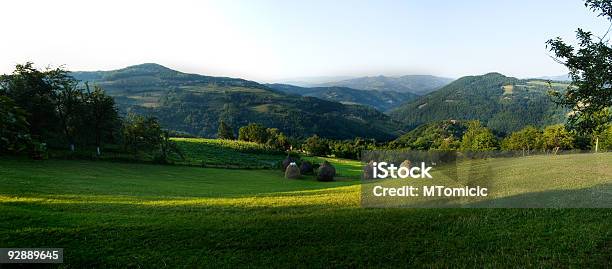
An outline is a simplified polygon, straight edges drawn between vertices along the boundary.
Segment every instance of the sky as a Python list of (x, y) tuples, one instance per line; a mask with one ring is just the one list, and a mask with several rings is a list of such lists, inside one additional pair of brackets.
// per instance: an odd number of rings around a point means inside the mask
[(303, 1), (269, 0), (220, 1), (174, 0), (170, 1), (106, 0), (75, 1), (63, 0), (46, 1), (8, 0), (0, 3), (0, 73), (10, 73), (16, 64), (30, 61), (41, 67), (62, 65), (69, 69), (82, 71), (119, 69), (130, 65), (154, 62), (180, 71), (207, 75), (237, 77), (266, 82), (322, 76), (357, 76), (427, 74), (456, 78), (463, 76), (497, 72), (521, 78), (564, 74), (568, 70), (551, 59), (545, 44), (546, 40), (559, 36), (569, 41), (575, 41), (575, 30), (580, 27), (603, 35), (610, 23), (591, 12), (578, 0), (475, 0), (365, 1), (353, 0), (323, 1), (313, 0)]

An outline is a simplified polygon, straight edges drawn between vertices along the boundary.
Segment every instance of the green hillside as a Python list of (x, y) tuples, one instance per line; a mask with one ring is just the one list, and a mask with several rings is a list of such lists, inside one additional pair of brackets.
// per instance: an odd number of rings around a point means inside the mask
[[(470, 76), (461, 78), (434, 92), (403, 105), (390, 112), (391, 118), (403, 122), (406, 129), (413, 129), (422, 124), (435, 121), (446, 120), (479, 120), (494, 130), (505, 133), (517, 130), (527, 125), (540, 126), (563, 122), (565, 118), (563, 110), (558, 108), (550, 99), (547, 93), (549, 89), (548, 83), (542, 80), (522, 80), (502, 75), (498, 73), (491, 73), (481, 76)], [(552, 86), (559, 89), (564, 89), (568, 85), (555, 82)]]
[(386, 111), (397, 107), (410, 100), (416, 99), (418, 95), (409, 92), (403, 93), (392, 91), (370, 90), (358, 90), (346, 87), (313, 87), (311, 88), (301, 87), (285, 84), (267, 84), (270, 88), (287, 93), (292, 94), (315, 97), (326, 100), (339, 102), (347, 104), (358, 104), (370, 106), (382, 111)]
[(325, 87), (336, 86), (347, 87), (355, 89), (366, 90), (391, 91), (406, 93), (411, 93), (419, 95), (423, 95), (434, 91), (450, 83), (453, 79), (446, 78), (427, 75), (408, 75), (397, 77), (379, 76), (363, 77), (350, 79), (334, 82), (323, 83), (315, 86)]
[(356, 136), (386, 140), (395, 137), (397, 125), (387, 116), (372, 108), (358, 105), (348, 105), (316, 98), (292, 95), (273, 90), (266, 86), (255, 82), (240, 79), (204, 76), (195, 74), (186, 74), (155, 64), (144, 64), (113, 71), (81, 72), (72, 73), (77, 79), (97, 84), (101, 86), (114, 97), (121, 111), (145, 114), (156, 116), (164, 126), (172, 130), (207, 137), (215, 137), (219, 121), (223, 120), (236, 130), (240, 127), (252, 122), (263, 124), (268, 127), (277, 128), (291, 136), (303, 137), (315, 134), (325, 137), (337, 139), (352, 138)]

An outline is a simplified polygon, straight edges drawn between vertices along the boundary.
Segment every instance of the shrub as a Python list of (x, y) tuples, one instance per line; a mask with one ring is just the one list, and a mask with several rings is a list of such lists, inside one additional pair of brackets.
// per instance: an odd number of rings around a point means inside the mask
[(470, 122), (467, 130), (462, 138), (461, 149), (468, 151), (478, 151), (493, 150), (497, 149), (497, 145), (498, 143), (497, 139), (491, 130), (481, 125), (479, 121)]
[(543, 147), (546, 149), (554, 150), (556, 151), (560, 149), (569, 149), (573, 148), (574, 141), (574, 137), (563, 125), (559, 124), (560, 125), (554, 125), (546, 127), (543, 133)]
[(239, 130), (239, 137), (238, 139), (243, 141), (254, 142), (262, 144), (266, 143), (268, 139), (268, 134), (265, 127), (263, 125), (254, 123), (251, 123), (246, 126), (241, 127)]
[(605, 150), (612, 150), (612, 125), (610, 125), (601, 135), (599, 141), (599, 145), (600, 149)]
[(543, 148), (543, 138), (542, 133), (543, 132), (532, 126), (528, 126), (519, 131), (513, 133), (502, 141), (502, 149), (507, 150), (523, 150), (530, 151)]
[(319, 156), (327, 156), (329, 153), (329, 145), (327, 140), (323, 139), (316, 135), (314, 135), (305, 140), (303, 146), (302, 146), (305, 151), (312, 155)]

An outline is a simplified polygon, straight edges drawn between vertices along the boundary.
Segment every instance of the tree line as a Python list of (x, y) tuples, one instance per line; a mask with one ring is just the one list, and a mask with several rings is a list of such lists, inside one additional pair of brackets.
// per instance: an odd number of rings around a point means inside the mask
[(0, 76), (0, 153), (21, 154), (26, 153), (35, 158), (43, 158), (47, 148), (62, 148), (74, 153), (79, 146), (86, 150), (92, 149), (96, 156), (101, 156), (105, 145), (120, 145), (123, 151), (138, 154), (145, 153), (160, 161), (166, 161), (170, 154), (181, 155), (175, 145), (169, 140), (170, 134), (162, 128), (156, 118), (130, 114), (124, 118), (120, 116), (114, 99), (96, 84), (92, 87), (73, 78), (67, 70), (60, 68), (41, 70), (36, 69), (32, 63), (18, 64), (12, 74)]
[[(612, 125), (607, 125), (599, 135), (599, 141), (594, 140), (594, 136), (586, 136), (561, 124), (547, 126), (541, 129), (533, 126), (529, 126), (505, 136), (500, 136), (479, 121), (475, 120), (462, 123), (451, 121), (432, 124), (423, 127), (423, 131), (417, 131), (411, 139), (400, 138), (390, 142), (378, 142), (373, 139), (356, 138), (352, 140), (333, 140), (314, 135), (302, 140), (293, 139), (285, 140), (283, 147), (277, 149), (302, 151), (307, 154), (318, 156), (331, 156), (350, 159), (360, 159), (362, 151), (373, 150), (436, 150), (459, 151), (521, 151), (525, 154), (532, 154), (537, 152), (556, 153), (563, 150), (596, 150), (604, 151), (612, 150)], [(250, 124), (240, 128), (239, 140), (250, 141), (273, 146), (274, 137), (266, 136), (266, 127), (256, 124)], [(224, 123), (221, 123), (219, 131), (223, 129)], [(224, 137), (229, 140), (234, 137)]]

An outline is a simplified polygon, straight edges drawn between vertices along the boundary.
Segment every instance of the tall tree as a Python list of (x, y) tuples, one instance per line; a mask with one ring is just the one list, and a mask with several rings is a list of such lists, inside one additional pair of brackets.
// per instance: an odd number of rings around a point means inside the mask
[(59, 125), (59, 120), (57, 116), (56, 107), (53, 89), (47, 79), (48, 74), (34, 68), (32, 63), (28, 62), (29, 63), (16, 65), (15, 69), (12, 74), (0, 76), (0, 94), (4, 95), (14, 100), (16, 105), (28, 112), (27, 119), (26, 119), (29, 124), (30, 133), (33, 138), (45, 141), (53, 136)]
[(239, 140), (254, 142), (262, 144), (266, 143), (268, 139), (268, 133), (266, 129), (263, 125), (254, 123), (251, 123), (246, 126), (241, 127), (239, 130)]
[(321, 138), (315, 134), (315, 135), (312, 136), (306, 139), (302, 147), (305, 151), (312, 155), (319, 156), (327, 156), (330, 152), (328, 140)]
[(88, 120), (88, 124), (90, 125), (95, 137), (96, 153), (99, 157), (101, 153), (101, 147), (103, 143), (111, 138), (119, 121), (118, 111), (113, 98), (105, 94), (104, 90), (98, 86), (94, 86), (94, 90), (90, 92), (88, 83), (86, 86), (87, 92), (86, 99)]
[(542, 147), (542, 132), (536, 128), (532, 126), (528, 126), (520, 130), (511, 134), (503, 141), (502, 145), (503, 149), (508, 150), (522, 150), (525, 154), (525, 151), (528, 155), (531, 151)]
[(134, 153), (138, 153), (140, 151), (150, 151), (156, 149), (160, 144), (162, 140), (163, 131), (157, 119), (153, 117), (145, 117), (140, 115), (130, 114), (123, 120), (123, 128), (122, 132), (124, 147)]
[(220, 121), (218, 129), (218, 134), (217, 134), (219, 139), (226, 139), (231, 140), (235, 139), (233, 131), (231, 127), (225, 123), (225, 121), (221, 120), (223, 121)]
[(573, 148), (574, 142), (574, 137), (563, 125), (559, 124), (560, 125), (554, 125), (546, 127), (544, 130), (542, 138), (543, 140), (543, 148), (553, 150), (555, 154), (561, 149), (569, 149)]
[(26, 111), (18, 107), (13, 100), (0, 94), (0, 152), (9, 152), (16, 153), (26, 149), (29, 144), (30, 140), (29, 130), (27, 120), (26, 122), (27, 115)]
[(69, 72), (61, 68), (46, 71), (46, 79), (52, 90), (55, 106), (65, 138), (69, 145), (71, 151), (75, 150), (77, 136), (83, 126), (83, 116), (85, 108), (83, 91), (78, 85), (78, 81), (69, 75)]
[[(608, 111), (612, 105), (612, 49), (607, 33), (600, 37), (596, 37), (590, 32), (578, 28), (576, 34), (578, 41), (578, 47), (571, 46), (559, 37), (547, 41), (547, 46), (554, 55), (556, 60), (567, 67), (572, 80), (571, 84), (564, 92), (550, 90), (555, 102), (572, 110), (568, 123), (568, 127), (589, 135), (596, 133), (602, 125), (612, 120), (609, 116), (601, 119), (602, 111)], [(612, 23), (612, 0), (585, 0), (585, 6), (595, 12), (599, 17), (603, 17)]]

